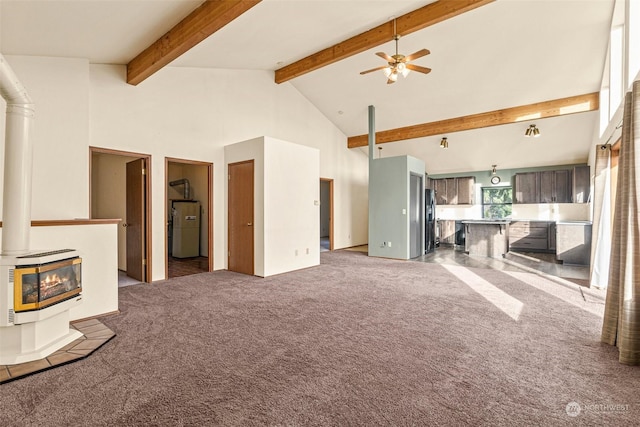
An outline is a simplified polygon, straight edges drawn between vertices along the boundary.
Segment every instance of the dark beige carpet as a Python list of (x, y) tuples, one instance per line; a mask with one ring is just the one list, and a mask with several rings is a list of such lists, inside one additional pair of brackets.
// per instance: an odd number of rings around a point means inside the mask
[[(616, 349), (599, 343), (602, 299), (531, 274), (369, 258), (359, 252), (339, 251), (321, 254), (322, 266), (264, 279), (221, 271), (120, 288), (120, 315), (101, 319), (118, 335), (89, 358), (0, 386), (0, 426), (255, 426), (498, 425), (638, 425), (640, 369), (618, 364)], [(515, 319), (488, 301), (502, 299), (522, 303)], [(578, 417), (569, 417), (565, 408), (572, 401), (581, 405)], [(467, 285), (451, 269), (471, 274), (478, 283)], [(475, 290), (491, 288), (494, 294), (483, 296)], [(477, 285), (484, 279), (493, 285)]]

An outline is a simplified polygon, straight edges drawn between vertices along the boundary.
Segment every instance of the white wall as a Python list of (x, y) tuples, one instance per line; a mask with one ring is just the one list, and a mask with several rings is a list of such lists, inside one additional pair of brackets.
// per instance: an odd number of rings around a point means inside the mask
[(159, 280), (165, 277), (165, 251), (164, 157), (173, 157), (214, 163), (213, 205), (214, 269), (226, 269), (225, 242), (224, 152), (225, 145), (263, 134), (320, 149), (320, 176), (334, 179), (335, 248), (340, 248), (367, 243), (367, 158), (358, 150), (347, 150), (346, 137), (289, 83), (275, 85), (272, 72), (247, 70), (219, 70), (167, 67), (136, 87), (125, 84), (125, 66), (89, 65), (87, 60), (75, 59), (10, 56), (8, 60), (29, 91), (36, 105), (35, 137), (33, 219), (64, 219), (89, 216), (88, 175), (89, 145), (151, 155), (152, 204), (152, 280)]
[[(89, 140), (89, 65), (87, 60), (54, 58), (5, 56), (7, 60), (20, 80), (25, 86), (35, 105), (36, 110), (32, 136), (33, 152), (33, 168), (32, 219), (55, 219), (88, 218), (89, 206), (88, 150)], [(2, 133), (0, 139), (2, 149), (4, 153), (4, 113), (2, 119)]]
[[(240, 70), (213, 70), (182, 68), (166, 68), (138, 86), (132, 87), (124, 83), (125, 69), (119, 66), (93, 65), (91, 69), (92, 145), (150, 153), (152, 157), (152, 179), (154, 183), (163, 182), (164, 156), (211, 162), (214, 164), (214, 269), (226, 268), (225, 244), (226, 226), (223, 220), (226, 214), (226, 203), (223, 184), (225, 176), (224, 165), (224, 146), (260, 135), (269, 135), (320, 149), (321, 176), (335, 178), (336, 226), (336, 248), (366, 243), (367, 181), (367, 158), (356, 151), (346, 149), (346, 137), (289, 84), (275, 85), (272, 72)], [(163, 239), (153, 238), (153, 280), (164, 277)], [(153, 224), (163, 224), (164, 214), (161, 201), (164, 195), (162, 185), (155, 184), (152, 190)]]
[(319, 265), (320, 261), (320, 242), (318, 227), (320, 222), (319, 165), (319, 151), (315, 149), (265, 136), (264, 174), (265, 232), (265, 277), (298, 269)]

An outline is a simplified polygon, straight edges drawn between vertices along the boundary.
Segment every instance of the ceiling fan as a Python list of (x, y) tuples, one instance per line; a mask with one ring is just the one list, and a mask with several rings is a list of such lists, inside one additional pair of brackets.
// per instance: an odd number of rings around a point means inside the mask
[(394, 19), (394, 26), (395, 54), (391, 56), (383, 52), (377, 52), (376, 55), (384, 59), (388, 62), (388, 65), (378, 67), (368, 70), (360, 72), (361, 75), (380, 70), (382, 70), (387, 78), (387, 84), (391, 84), (397, 81), (398, 75), (402, 74), (405, 78), (410, 70), (416, 71), (426, 74), (430, 72), (430, 68), (420, 66), (409, 63), (409, 62), (421, 57), (428, 55), (430, 51), (426, 49), (422, 49), (410, 55), (406, 56), (398, 53), (398, 40), (400, 39), (400, 35), (396, 33)]

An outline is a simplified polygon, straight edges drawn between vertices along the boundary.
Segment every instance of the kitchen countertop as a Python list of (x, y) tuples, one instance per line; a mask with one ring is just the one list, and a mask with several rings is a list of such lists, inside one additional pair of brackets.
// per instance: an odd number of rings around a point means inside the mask
[(492, 224), (507, 224), (513, 222), (543, 222), (548, 223), (550, 222), (558, 224), (569, 225), (591, 225), (593, 222), (586, 220), (556, 220), (534, 219), (466, 219), (453, 219), (439, 218), (435, 221), (454, 221), (463, 223)]
[(590, 225), (593, 223), (590, 221), (582, 221), (578, 220), (572, 221), (573, 220), (569, 220), (567, 221), (556, 221), (556, 224), (567, 225)]
[(510, 220), (497, 220), (486, 219), (482, 220), (462, 220), (461, 222), (464, 224), (488, 224), (501, 225), (508, 224), (512, 221)]

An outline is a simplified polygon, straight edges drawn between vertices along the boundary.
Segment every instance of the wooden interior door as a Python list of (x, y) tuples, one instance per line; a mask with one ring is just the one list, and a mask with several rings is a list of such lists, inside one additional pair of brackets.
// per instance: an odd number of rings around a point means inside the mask
[(254, 160), (228, 164), (228, 270), (251, 275), (254, 275)]
[(127, 275), (137, 280), (145, 281), (145, 243), (146, 239), (145, 232), (145, 160), (141, 158), (126, 164), (126, 261)]

